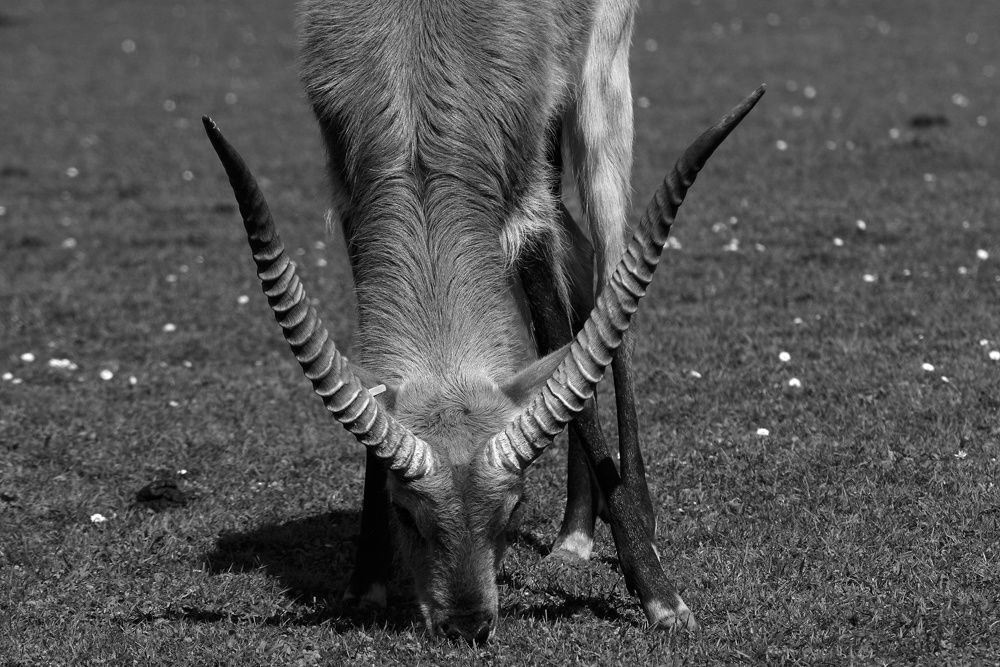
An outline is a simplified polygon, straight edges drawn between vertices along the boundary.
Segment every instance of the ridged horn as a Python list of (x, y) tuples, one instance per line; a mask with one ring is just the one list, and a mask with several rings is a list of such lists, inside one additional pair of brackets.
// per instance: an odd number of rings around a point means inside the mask
[(226, 140), (215, 123), (207, 115), (203, 120), (207, 134), (227, 173), (242, 215), (251, 250), (264, 293), (286, 340), (314, 389), (334, 417), (361, 442), (407, 480), (422, 477), (433, 470), (434, 462), (429, 446), (401, 424), (376, 401), (351, 369), (347, 359), (341, 355), (305, 293), (294, 264), (287, 255), (262, 192), (242, 157)]
[(523, 470), (534, 461), (584, 406), (595, 390), (630, 324), (631, 319), (651, 280), (679, 207), (698, 173), (715, 150), (757, 103), (766, 88), (762, 85), (714, 126), (700, 135), (686, 150), (666, 177), (650, 202), (622, 258), (598, 298), (595, 306), (584, 326), (571, 344), (569, 352), (542, 388), (530, 401), (525, 409), (487, 443), (486, 457), (491, 464), (515, 472)]

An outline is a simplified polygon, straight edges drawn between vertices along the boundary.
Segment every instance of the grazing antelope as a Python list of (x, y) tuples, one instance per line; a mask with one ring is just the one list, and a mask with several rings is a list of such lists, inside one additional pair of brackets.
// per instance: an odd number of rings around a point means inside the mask
[[(358, 302), (357, 364), (345, 360), (320, 321), (279, 239), (267, 205), (248, 167), (208, 117), (205, 127), (234, 188), (264, 292), (303, 371), (334, 416), (367, 448), (361, 541), (346, 597), (384, 606), (392, 539), (413, 574), (417, 601), (429, 630), (482, 644), (495, 632), (498, 610), (496, 577), (522, 495), (525, 470), (569, 423), (571, 432), (567, 511), (553, 554), (588, 558), (599, 499), (604, 500), (628, 588), (637, 594), (651, 625), (695, 627), (693, 617), (664, 574), (652, 545), (654, 523), (639, 450), (628, 364), (628, 324), (658, 261), (678, 207), (700, 167), (764, 92), (758, 90), (688, 148), (652, 200), (630, 243), (625, 243), (632, 133), (631, 96), (627, 65), (634, 0), (305, 0), (301, 24), (303, 80), (326, 141), (336, 214), (346, 238)], [(608, 364), (614, 367), (620, 426), (621, 471), (614, 463), (597, 421), (594, 391)], [(563, 147), (570, 157), (590, 227), (591, 244), (562, 205), (558, 188)], [(594, 275), (604, 290), (594, 299)]]

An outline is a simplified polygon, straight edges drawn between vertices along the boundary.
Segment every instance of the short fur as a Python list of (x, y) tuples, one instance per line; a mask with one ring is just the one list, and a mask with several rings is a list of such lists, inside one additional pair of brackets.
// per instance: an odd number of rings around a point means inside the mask
[(333, 192), (332, 218), (342, 224), (358, 297), (357, 363), (391, 388), (386, 398), (397, 418), (430, 445), (446, 466), (436, 475), (407, 484), (390, 475), (386, 481), (401, 544), (414, 570), (419, 601), (429, 626), (481, 641), (496, 621), (496, 572), (503, 549), (503, 537), (523, 488), (521, 476), (484, 468), (476, 458), (487, 438), (504, 426), (545, 373), (529, 367), (535, 348), (521, 302), (517, 267), (527, 253), (547, 258), (563, 312), (570, 312), (569, 273), (578, 271), (568, 256), (571, 241), (557, 211), (557, 174), (548, 159), (563, 130), (589, 220), (600, 274), (617, 260), (624, 246), (632, 131), (627, 62), (635, 0), (306, 0), (301, 4), (302, 77), (327, 147)]

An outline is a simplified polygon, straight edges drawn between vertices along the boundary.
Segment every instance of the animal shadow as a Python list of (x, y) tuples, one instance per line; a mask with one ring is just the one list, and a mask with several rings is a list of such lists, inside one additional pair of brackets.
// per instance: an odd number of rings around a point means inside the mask
[[(206, 570), (215, 574), (238, 572), (253, 573), (261, 571), (279, 581), (286, 597), (311, 606), (308, 610), (283, 612), (276, 617), (245, 617), (216, 611), (186, 607), (168, 612), (166, 617), (191, 622), (247, 622), (266, 625), (331, 625), (339, 630), (377, 625), (386, 629), (404, 630), (412, 625), (417, 612), (398, 567), (390, 581), (388, 609), (376, 611), (360, 609), (340, 601), (352, 570), (360, 515), (355, 511), (336, 511), (320, 515), (260, 526), (248, 531), (223, 534), (216, 541), (215, 549), (205, 556)], [(579, 586), (581, 579), (591, 582), (595, 572), (602, 569), (595, 563), (573, 567), (545, 561), (549, 548), (536, 536), (526, 531), (515, 535), (515, 542), (532, 555), (514, 566), (526, 569), (515, 574), (506, 569), (500, 576), (500, 583), (512, 589), (532, 590), (533, 601), (510, 605), (505, 612), (512, 617), (542, 619), (565, 618), (588, 612), (601, 619), (618, 621), (620, 613), (601, 593), (595, 595), (591, 585)]]
[[(316, 610), (280, 619), (282, 623), (310, 625), (325, 623), (341, 628), (362, 627), (376, 622), (382, 627), (403, 629), (410, 626), (413, 619), (410, 599), (400, 593), (398, 585), (390, 585), (388, 610), (374, 612), (343, 603), (341, 599), (352, 570), (360, 516), (358, 511), (336, 511), (320, 515), (260, 526), (248, 531), (223, 534), (218, 539), (214, 550), (205, 556), (206, 570), (216, 574), (235, 572), (263, 572), (280, 583), (285, 595), (296, 602), (311, 603)], [(186, 609), (183, 615), (189, 620), (208, 622), (219, 620), (216, 613), (204, 610)], [(274, 619), (263, 619), (265, 624)]]

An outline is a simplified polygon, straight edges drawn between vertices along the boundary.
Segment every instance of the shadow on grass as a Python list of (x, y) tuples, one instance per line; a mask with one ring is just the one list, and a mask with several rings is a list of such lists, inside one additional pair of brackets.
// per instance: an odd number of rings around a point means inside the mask
[(355, 550), (355, 537), (360, 523), (358, 511), (338, 511), (276, 524), (267, 524), (245, 532), (224, 534), (217, 540), (215, 549), (204, 558), (208, 571), (214, 573), (265, 571), (267, 575), (278, 579), (288, 596), (298, 601), (337, 599), (350, 574)]
[[(212, 574), (261, 572), (278, 580), (288, 599), (309, 607), (284, 611), (269, 615), (227, 612), (190, 606), (172, 607), (160, 612), (143, 614), (133, 620), (137, 623), (151, 623), (163, 620), (199, 623), (226, 623), (271, 626), (306, 626), (327, 625), (339, 631), (376, 626), (389, 631), (402, 631), (412, 628), (419, 615), (409, 593), (409, 583), (397, 571), (390, 587), (390, 599), (386, 611), (361, 609), (340, 602), (353, 566), (356, 537), (360, 522), (359, 513), (338, 511), (277, 524), (264, 525), (246, 532), (231, 533), (220, 536), (213, 551), (205, 556), (206, 569)], [(543, 558), (527, 572), (512, 573), (506, 570), (500, 576), (500, 584), (529, 593), (512, 604), (505, 603), (500, 613), (509, 618), (545, 620), (564, 619), (587, 613), (604, 620), (617, 621), (622, 616), (606, 595), (581, 588), (578, 576), (586, 573)], [(542, 557), (548, 554), (549, 548), (531, 533), (520, 533), (516, 538), (524, 547)]]
[(357, 531), (360, 525), (359, 511), (338, 511), (279, 524), (268, 524), (249, 531), (222, 535), (216, 542), (216, 549), (205, 556), (206, 569), (213, 574), (236, 572), (263, 572), (279, 581), (287, 597), (296, 602), (313, 606), (312, 610), (282, 612), (271, 616), (236, 614), (186, 607), (168, 611), (155, 617), (204, 623), (227, 622), (285, 626), (307, 626), (325, 624), (340, 630), (377, 625), (382, 628), (400, 630), (409, 628), (416, 616), (408, 597), (391, 588), (388, 611), (372, 611), (345, 604), (341, 600), (353, 566)]

